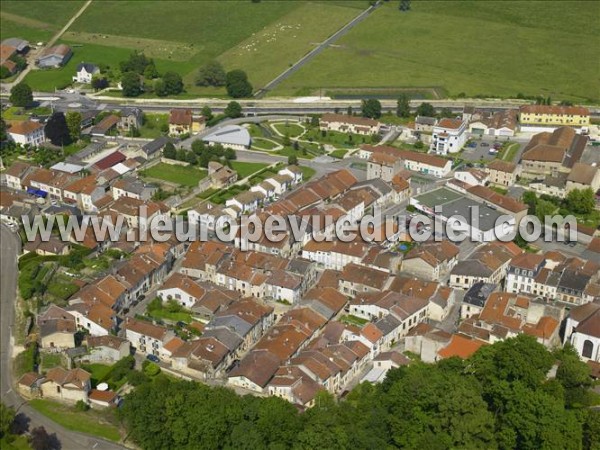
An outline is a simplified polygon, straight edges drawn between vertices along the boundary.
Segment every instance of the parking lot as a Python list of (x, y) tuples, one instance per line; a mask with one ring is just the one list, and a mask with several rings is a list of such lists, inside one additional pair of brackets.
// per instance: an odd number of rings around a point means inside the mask
[(470, 145), (465, 147), (462, 153), (463, 159), (470, 161), (478, 161), (482, 160), (489, 161), (494, 159), (497, 157), (497, 153), (490, 154), (490, 150), (494, 150), (494, 145), (499, 147), (502, 143), (500, 141), (488, 140), (473, 140)]

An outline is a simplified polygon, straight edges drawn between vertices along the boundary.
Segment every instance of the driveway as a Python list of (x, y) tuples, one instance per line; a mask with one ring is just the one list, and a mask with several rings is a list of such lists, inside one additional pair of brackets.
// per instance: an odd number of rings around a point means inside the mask
[(0, 225), (0, 363), (0, 398), (3, 403), (14, 408), (21, 415), (22, 422), (28, 422), (30, 430), (36, 427), (43, 426), (49, 434), (55, 434), (59, 441), (63, 450), (92, 449), (103, 450), (124, 449), (120, 445), (79, 433), (67, 430), (32, 408), (13, 390), (12, 367), (12, 351), (14, 344), (12, 329), (14, 325), (14, 307), (16, 300), (17, 258), (20, 253), (20, 242), (15, 234), (4, 225)]

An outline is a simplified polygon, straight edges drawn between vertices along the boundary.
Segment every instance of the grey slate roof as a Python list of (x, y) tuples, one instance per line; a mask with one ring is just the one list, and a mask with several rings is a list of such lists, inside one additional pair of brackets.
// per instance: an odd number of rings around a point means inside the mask
[(75, 72), (79, 72), (83, 69), (85, 69), (85, 71), (89, 73), (93, 73), (99, 70), (99, 67), (94, 64), (82, 62), (83, 63), (78, 64)]
[(233, 351), (239, 347), (242, 342), (242, 338), (232, 331), (227, 328), (221, 327), (203, 331), (203, 337), (213, 337), (223, 344), (231, 351)]
[(390, 314), (374, 323), (375, 325), (383, 334), (385, 336), (389, 334), (400, 326), (401, 322), (394, 317), (394, 316)]

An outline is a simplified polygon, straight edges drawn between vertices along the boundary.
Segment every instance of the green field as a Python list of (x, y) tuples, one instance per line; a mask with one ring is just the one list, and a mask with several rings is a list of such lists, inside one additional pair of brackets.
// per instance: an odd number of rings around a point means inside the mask
[(159, 163), (143, 171), (142, 176), (166, 181), (167, 182), (192, 187), (196, 187), (199, 181), (207, 176), (207, 171), (199, 169), (193, 166), (182, 166), (163, 163)]
[[(188, 94), (222, 96), (225, 92), (224, 88), (196, 87), (194, 81), (198, 67), (216, 58), (229, 70), (240, 68), (246, 70), (254, 87), (259, 88), (272, 79), (359, 13), (368, 4), (361, 2), (359, 8), (352, 2), (303, 1), (253, 2), (240, 0), (223, 2), (149, 1), (109, 1), (93, 2), (73, 24), (61, 39), (65, 43), (83, 45), (74, 47), (73, 61), (87, 61), (114, 67), (133, 50), (141, 50), (154, 59), (160, 72), (175, 70), (183, 76)], [(31, 40), (46, 40), (77, 11), (83, 2), (60, 1), (36, 2), (36, 8), (23, 8), (21, 1), (2, 1), (3, 38), (17, 34), (19, 23), (27, 27), (20, 35)], [(54, 71), (67, 73), (36, 73), (27, 79), (37, 89), (49, 90), (68, 82), (74, 73), (69, 64), (63, 70)], [(8, 30), (4, 31), (5, 20)], [(59, 6), (52, 11), (52, 5)]]
[(305, 128), (293, 122), (289, 123), (276, 123), (272, 125), (277, 131), (283, 135), (287, 135), (291, 138), (296, 138), (301, 136), (305, 132)]
[(279, 146), (280, 145), (271, 140), (263, 138), (258, 137), (254, 137), (252, 140), (252, 148), (260, 150), (267, 151), (273, 150)]
[(0, 15), (1, 22), (0, 33), (1, 40), (12, 37), (19, 37), (28, 40), (33, 44), (39, 41), (46, 42), (79, 10), (84, 3), (84, 0), (72, 0), (70, 1), (2, 1)]
[(77, 411), (73, 408), (49, 400), (35, 399), (29, 402), (30, 406), (39, 412), (48, 417), (60, 425), (70, 430), (101, 437), (108, 440), (115, 441), (120, 441), (120, 434), (118, 428), (114, 425), (102, 420), (102, 413), (97, 413), (91, 410), (86, 412)]
[(240, 162), (236, 161), (232, 161), (231, 166), (238, 174), (240, 180), (249, 176), (263, 169), (269, 165), (262, 163)]
[[(400, 13), (396, 1), (386, 4), (279, 86), (274, 95), (306, 95), (330, 88), (430, 88), (441, 87), (451, 95), (515, 96), (519, 92), (529, 95), (539, 95), (583, 101), (600, 98), (598, 71), (600, 52), (599, 2), (570, 1), (564, 2), (499, 1), (456, 1), (434, 2), (412, 2), (410, 13)], [(576, 53), (576, 64), (570, 63)]]

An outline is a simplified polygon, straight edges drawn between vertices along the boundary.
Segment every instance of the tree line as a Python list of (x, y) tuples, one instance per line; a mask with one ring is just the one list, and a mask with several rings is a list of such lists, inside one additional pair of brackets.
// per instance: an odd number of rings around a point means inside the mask
[[(329, 394), (319, 393), (315, 406), (303, 413), (284, 400), (274, 397), (239, 396), (229, 389), (170, 379), (161, 376), (141, 385), (128, 395), (119, 413), (133, 440), (144, 449), (182, 448), (229, 449), (358, 449), (389, 448), (432, 449), (462, 448), (511, 449), (591, 449), (600, 446), (600, 412), (589, 408), (592, 401), (589, 390), (591, 383), (589, 368), (570, 347), (552, 353), (531, 337), (521, 336), (484, 347), (467, 360), (452, 358), (433, 364), (417, 362), (390, 371), (382, 384), (374, 385), (364, 383), (356, 387), (344, 400), (336, 401)], [(557, 360), (560, 364), (554, 378), (546, 376)]]

